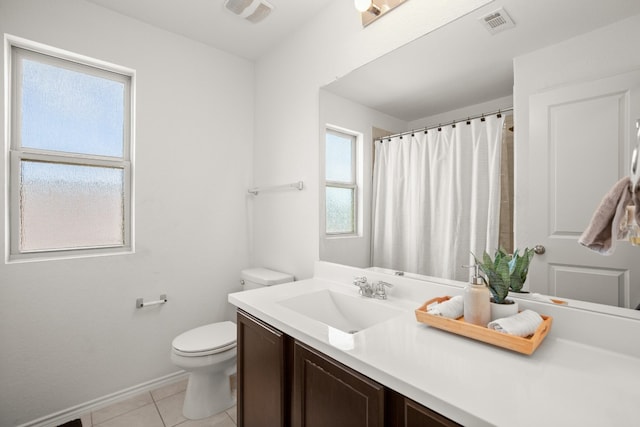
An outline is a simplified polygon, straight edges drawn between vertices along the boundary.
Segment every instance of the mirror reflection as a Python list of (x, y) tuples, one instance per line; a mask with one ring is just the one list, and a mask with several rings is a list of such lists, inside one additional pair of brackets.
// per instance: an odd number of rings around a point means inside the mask
[(455, 124), (417, 131), (376, 141), (373, 180), (372, 213), (372, 257), (374, 266), (418, 273), (426, 275), (461, 280), (468, 280), (468, 272), (460, 266), (473, 264), (473, 254), (482, 258), (484, 250), (495, 251), (499, 244), (501, 220), (510, 221), (510, 212), (503, 219), (500, 214), (501, 198), (501, 149), (503, 145), (505, 116), (500, 113), (486, 117), (471, 119)]
[[(574, 13), (585, 5), (578, 1), (548, 2), (556, 15), (513, 0), (494, 2), (343, 77), (320, 89), (320, 140), (337, 132), (353, 139), (349, 149), (356, 161), (350, 180), (321, 179), (320, 259), (328, 261), (466, 281), (469, 273), (459, 266), (473, 262), (472, 253), (491, 252), (500, 245), (510, 251), (538, 245), (545, 253), (535, 256), (525, 288), (531, 292), (632, 309), (640, 303), (640, 271), (635, 266), (640, 249), (620, 241), (614, 254), (605, 258), (576, 244), (603, 196), (617, 180), (628, 174), (631, 151), (636, 144), (634, 123), (640, 116), (640, 52), (612, 49), (640, 36), (640, 5), (620, 0), (606, 5), (591, 4), (593, 15), (570, 25), (559, 17)], [(516, 23), (516, 27), (493, 35), (485, 32), (477, 19), (502, 6)], [(351, 225), (331, 233), (334, 212), (341, 212), (342, 223)], [(321, 170), (333, 161), (323, 149), (320, 156)], [(342, 198), (334, 197), (339, 187)]]

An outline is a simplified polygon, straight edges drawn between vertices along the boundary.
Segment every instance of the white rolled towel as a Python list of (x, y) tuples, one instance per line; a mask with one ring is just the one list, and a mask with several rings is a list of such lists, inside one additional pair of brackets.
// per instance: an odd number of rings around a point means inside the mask
[(535, 333), (538, 327), (543, 321), (542, 317), (534, 311), (527, 309), (515, 315), (495, 320), (490, 322), (487, 327), (502, 333), (523, 337), (527, 337)]
[(464, 301), (462, 296), (455, 296), (446, 301), (434, 305), (430, 305), (427, 309), (427, 313), (433, 315), (456, 319), (463, 316), (464, 311), (463, 307)]

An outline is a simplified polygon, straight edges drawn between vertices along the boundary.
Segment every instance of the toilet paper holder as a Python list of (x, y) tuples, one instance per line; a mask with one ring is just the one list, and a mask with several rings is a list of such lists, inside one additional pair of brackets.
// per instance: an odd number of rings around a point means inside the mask
[(136, 301), (136, 308), (141, 308), (156, 305), (163, 304), (167, 302), (168, 301), (166, 293), (159, 296), (159, 300), (144, 302), (143, 298), (137, 298)]

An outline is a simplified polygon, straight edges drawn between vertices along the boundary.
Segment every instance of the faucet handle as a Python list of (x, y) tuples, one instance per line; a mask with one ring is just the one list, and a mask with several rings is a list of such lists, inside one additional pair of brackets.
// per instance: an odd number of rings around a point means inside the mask
[(353, 284), (356, 286), (360, 286), (367, 283), (367, 278), (364, 276), (360, 276), (358, 277), (354, 277)]
[(392, 284), (382, 281), (378, 281), (375, 286), (375, 297), (379, 299), (386, 299), (387, 297), (385, 286), (392, 289), (393, 285)]
[(372, 297), (374, 293), (374, 289), (372, 285), (371, 285), (367, 282), (367, 278), (364, 276), (360, 276), (362, 277), (354, 277), (353, 285), (359, 287), (359, 294), (363, 296), (370, 297)]

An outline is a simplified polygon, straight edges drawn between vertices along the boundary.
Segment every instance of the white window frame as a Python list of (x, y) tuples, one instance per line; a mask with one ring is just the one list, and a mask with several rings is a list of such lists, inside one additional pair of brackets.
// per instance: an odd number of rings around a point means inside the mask
[[(360, 191), (358, 183), (359, 145), (361, 136), (357, 133), (333, 126), (327, 126), (325, 130), (325, 145), (326, 143), (326, 134), (335, 134), (344, 137), (350, 137), (352, 142), (351, 147), (352, 152), (351, 155), (352, 164), (351, 171), (351, 180), (348, 182), (326, 180), (326, 163), (324, 172), (325, 184), (325, 189), (323, 197), (325, 198), (325, 210), (324, 214), (325, 218), (324, 235), (329, 238), (336, 237), (354, 237), (360, 234), (360, 219), (359, 211)], [(349, 189), (353, 190), (353, 230), (348, 232), (327, 232), (326, 194), (326, 187)], [(325, 155), (325, 162), (327, 161)]]
[[(134, 179), (133, 174), (135, 90), (135, 71), (127, 68), (5, 34), (5, 125), (7, 130), (5, 138), (5, 165), (7, 172), (5, 176), (5, 215), (9, 216), (5, 224), (5, 262), (13, 262), (60, 259), (104, 255), (134, 253)], [(33, 58), (48, 64), (123, 83), (125, 89), (124, 102), (123, 156), (119, 157), (52, 151), (21, 146), (20, 137), (21, 88), (13, 84), (20, 81), (19, 58)], [(22, 161), (38, 161), (47, 163), (77, 165), (121, 169), (124, 177), (123, 234), (123, 244), (21, 251), (19, 243), (21, 226), (20, 221), (20, 170)]]

